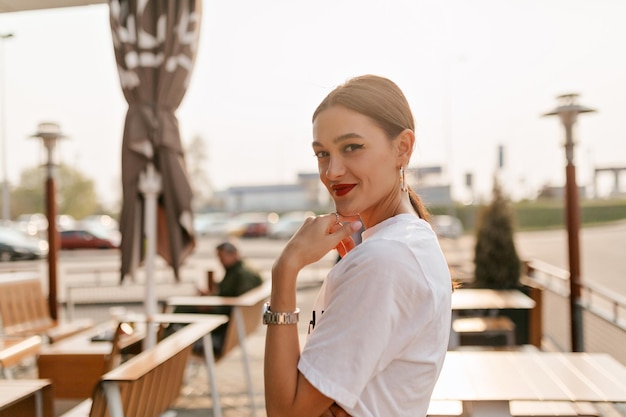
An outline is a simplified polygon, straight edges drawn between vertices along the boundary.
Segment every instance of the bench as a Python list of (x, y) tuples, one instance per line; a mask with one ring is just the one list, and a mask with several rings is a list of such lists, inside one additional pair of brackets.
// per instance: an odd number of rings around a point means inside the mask
[[(212, 346), (210, 332), (223, 323), (227, 321), (226, 317), (218, 315), (195, 321), (159, 342), (155, 346), (140, 353), (102, 376), (99, 380), (90, 399), (82, 402), (61, 416), (64, 417), (139, 417), (157, 417), (173, 406), (180, 394), (188, 359), (194, 343), (201, 339), (205, 342), (205, 354), (208, 360), (212, 360)], [(212, 384), (214, 415), (221, 416), (220, 402), (216, 400), (216, 387)], [(212, 373), (212, 365), (208, 368)], [(213, 381), (212, 374), (209, 379)]]
[(460, 335), (477, 336), (491, 336), (504, 335), (506, 339), (506, 343), (509, 347), (515, 345), (515, 325), (510, 318), (504, 316), (465, 317), (453, 319), (452, 327), (453, 331)]
[(166, 311), (174, 311), (175, 307), (182, 306), (213, 307), (228, 306), (232, 307), (228, 322), (224, 341), (221, 351), (216, 354), (217, 361), (224, 357), (238, 345), (242, 352), (242, 359), (248, 387), (251, 407), (255, 416), (254, 391), (248, 353), (245, 344), (246, 337), (255, 332), (261, 323), (263, 305), (271, 296), (271, 282), (267, 281), (261, 285), (237, 297), (203, 296), (179, 296), (167, 298)]
[(40, 279), (34, 274), (14, 274), (3, 278), (0, 282), (0, 315), (2, 323), (2, 329), (5, 335), (19, 336), (42, 335), (48, 342), (52, 343), (80, 332), (93, 326), (93, 319), (83, 319), (64, 322), (52, 319), (49, 313), (46, 298), (43, 293)]

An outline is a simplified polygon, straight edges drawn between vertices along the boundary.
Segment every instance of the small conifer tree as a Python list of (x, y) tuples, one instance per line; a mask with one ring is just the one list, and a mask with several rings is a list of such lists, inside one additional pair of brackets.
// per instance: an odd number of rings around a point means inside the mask
[(521, 272), (521, 263), (515, 247), (513, 231), (514, 215), (507, 199), (503, 194), (497, 178), (494, 178), (493, 198), (490, 204), (482, 208), (478, 213), (475, 252), (475, 276), (474, 287), (479, 288), (502, 289), (515, 289), (520, 287), (519, 280)]

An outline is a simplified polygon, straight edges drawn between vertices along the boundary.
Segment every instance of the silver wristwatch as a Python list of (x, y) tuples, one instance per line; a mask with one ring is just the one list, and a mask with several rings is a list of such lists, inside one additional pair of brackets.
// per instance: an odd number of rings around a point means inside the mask
[(300, 311), (297, 307), (294, 312), (272, 312), (270, 309), (270, 304), (265, 302), (263, 310), (263, 324), (297, 324), (299, 320), (299, 315)]

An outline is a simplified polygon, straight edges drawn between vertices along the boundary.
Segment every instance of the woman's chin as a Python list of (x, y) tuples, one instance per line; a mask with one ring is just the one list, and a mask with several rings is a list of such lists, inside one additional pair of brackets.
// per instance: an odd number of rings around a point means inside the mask
[(358, 220), (359, 216), (359, 212), (355, 210), (347, 208), (337, 207), (336, 206), (336, 211), (343, 219), (348, 220)]

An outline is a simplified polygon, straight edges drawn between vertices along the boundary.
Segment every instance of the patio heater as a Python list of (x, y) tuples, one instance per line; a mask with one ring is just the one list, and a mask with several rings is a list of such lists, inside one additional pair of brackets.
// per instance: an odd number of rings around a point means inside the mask
[(48, 302), (51, 318), (56, 320), (58, 316), (57, 275), (57, 266), (59, 239), (56, 224), (55, 168), (54, 157), (53, 153), (58, 139), (67, 137), (61, 133), (59, 125), (53, 122), (43, 122), (38, 125), (38, 131), (30, 137), (42, 139), (47, 152), (45, 192), (45, 198), (46, 214), (48, 223), (47, 234), (49, 247), (48, 258)]
[(580, 113), (594, 112), (596, 110), (577, 104), (578, 94), (571, 93), (558, 96), (558, 107), (542, 116), (559, 116), (565, 130), (566, 181), (565, 192), (565, 209), (568, 240), (568, 249), (570, 280), (570, 293), (569, 302), (570, 306), (571, 348), (573, 352), (584, 352), (582, 329), (582, 308), (580, 304), (581, 293), (580, 286), (580, 251), (579, 244), (580, 212), (578, 190), (576, 179), (576, 170), (574, 162), (574, 150), (573, 127)]

